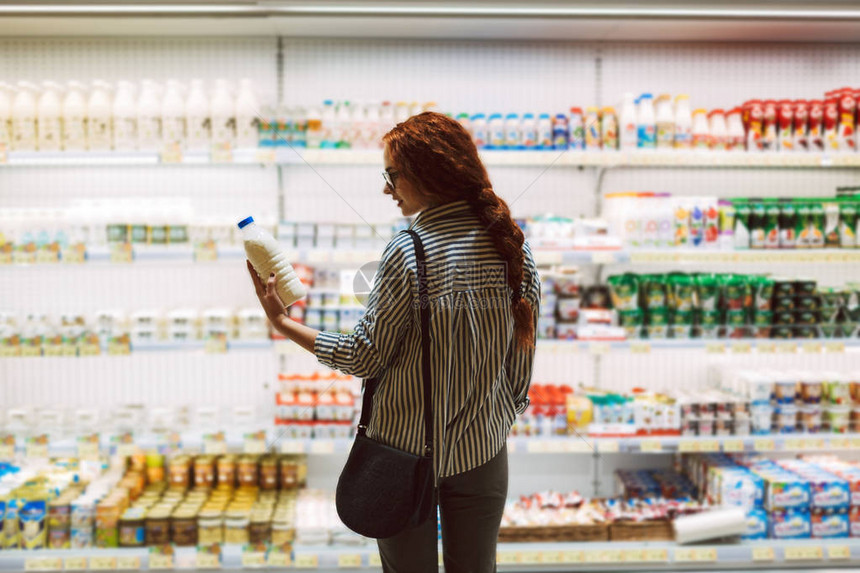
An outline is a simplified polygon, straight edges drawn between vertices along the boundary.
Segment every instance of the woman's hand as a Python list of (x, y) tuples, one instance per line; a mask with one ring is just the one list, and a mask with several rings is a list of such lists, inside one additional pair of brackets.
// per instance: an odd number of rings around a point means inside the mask
[(277, 278), (274, 273), (269, 276), (267, 281), (263, 283), (250, 261), (246, 261), (249, 273), (251, 276), (257, 296), (268, 318), (275, 328), (279, 330), (286, 316), (285, 312), (286, 308), (279, 296), (276, 290), (276, 282)]

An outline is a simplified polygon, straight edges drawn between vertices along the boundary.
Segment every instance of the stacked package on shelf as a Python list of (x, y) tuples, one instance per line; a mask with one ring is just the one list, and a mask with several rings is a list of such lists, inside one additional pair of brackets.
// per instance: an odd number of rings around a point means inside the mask
[(296, 542), (305, 545), (327, 545), (331, 544), (346, 545), (361, 545), (367, 542), (365, 538), (347, 529), (337, 516), (334, 493), (319, 490), (306, 489), (299, 491), (296, 503)]
[(276, 407), (275, 423), (279, 428), (280, 435), (287, 439), (345, 439), (351, 437), (353, 430), (353, 423), (357, 413), (357, 401), (356, 397), (359, 393), (359, 381), (351, 376), (343, 376), (332, 372), (328, 374), (315, 373), (310, 375), (294, 374), (278, 374), (279, 390), (275, 396)]
[(569, 386), (563, 385), (559, 386), (553, 385), (531, 384), (529, 391), (530, 404), (524, 413), (515, 420), (510, 435), (515, 436), (533, 436), (544, 437), (568, 435), (571, 431), (568, 401), (573, 392)]
[(860, 537), (860, 465), (856, 462), (851, 463), (844, 461), (832, 456), (818, 456), (806, 458), (806, 460), (818, 467), (839, 477), (847, 482), (850, 491), (849, 528), (851, 537)]

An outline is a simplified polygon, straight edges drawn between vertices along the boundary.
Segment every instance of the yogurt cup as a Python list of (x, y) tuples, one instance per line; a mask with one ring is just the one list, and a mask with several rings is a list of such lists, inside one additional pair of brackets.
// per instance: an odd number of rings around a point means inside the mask
[(852, 433), (860, 433), (860, 406), (857, 406), (852, 409), (850, 416), (850, 428)]
[(821, 431), (822, 423), (822, 411), (820, 407), (816, 405), (807, 405), (800, 408), (800, 426), (803, 432), (810, 433), (817, 433)]
[(821, 402), (823, 390), (823, 385), (820, 379), (816, 378), (814, 375), (806, 374), (801, 378), (800, 387), (800, 397), (804, 404), (818, 404)]
[(778, 404), (793, 404), (796, 398), (797, 388), (796, 378), (790, 374), (780, 376), (774, 384), (774, 393), (775, 399)]
[(832, 433), (848, 433), (851, 408), (847, 406), (830, 406), (825, 411), (825, 418), (828, 429)]
[(773, 421), (773, 406), (765, 405), (751, 407), (751, 426), (752, 434), (760, 435), (765, 434), (770, 434), (772, 429)]
[(793, 433), (797, 431), (798, 408), (792, 405), (782, 405), (777, 408), (775, 418), (775, 425), (778, 433)]
[(829, 403), (835, 405), (851, 405), (851, 397), (849, 381), (841, 373), (825, 373), (824, 392)]

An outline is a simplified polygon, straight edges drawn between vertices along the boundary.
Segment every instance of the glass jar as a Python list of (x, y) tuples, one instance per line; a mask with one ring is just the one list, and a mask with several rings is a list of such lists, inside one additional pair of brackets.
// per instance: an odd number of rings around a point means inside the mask
[(170, 544), (170, 515), (171, 511), (170, 507), (160, 506), (152, 508), (147, 515), (145, 520), (146, 534), (145, 534), (147, 546), (162, 545)]
[(280, 461), (281, 489), (294, 489), (299, 487), (299, 468), (297, 460), (292, 457), (285, 457)]
[(173, 514), (171, 521), (171, 538), (173, 543), (177, 546), (193, 546), (197, 545), (198, 538), (197, 519), (196, 512), (189, 508), (178, 508)]
[(252, 544), (263, 543), (269, 543), (271, 539), (271, 522), (268, 514), (254, 515), (249, 523), (248, 530), (248, 542)]
[(290, 521), (286, 520), (277, 520), (272, 522), (271, 541), (272, 545), (276, 546), (280, 546), (293, 542), (295, 531)]
[(228, 544), (237, 544), (242, 545), (248, 543), (249, 535), (248, 536), (249, 517), (249, 513), (244, 511), (230, 512), (226, 514), (224, 522), (224, 542)]
[(259, 485), (261, 490), (266, 491), (278, 490), (278, 467), (276, 458), (272, 457), (267, 457), (262, 459), (260, 466), (260, 476)]
[(189, 487), (190, 481), (189, 477), (191, 460), (188, 456), (180, 455), (169, 462), (169, 482), (172, 487), (186, 489)]
[(238, 461), (238, 481), (240, 487), (253, 486), (258, 486), (258, 468), (257, 459), (253, 456), (241, 456)]
[(195, 488), (212, 488), (215, 484), (215, 462), (213, 457), (209, 456), (198, 456), (194, 461), (194, 484)]
[(146, 469), (147, 481), (151, 484), (164, 482), (165, 478), (164, 462), (164, 458), (161, 454), (155, 453), (151, 453), (146, 455)]
[(236, 457), (231, 455), (226, 455), (219, 458), (217, 462), (217, 484), (219, 488), (223, 486), (235, 487), (236, 483), (236, 477), (237, 467)]
[(217, 510), (208, 509), (200, 511), (198, 519), (198, 544), (203, 545), (219, 544), (223, 543), (223, 517), (221, 512)]
[(141, 509), (130, 508), (123, 513), (119, 521), (119, 527), (118, 538), (120, 547), (143, 547), (146, 541), (145, 532), (145, 512)]

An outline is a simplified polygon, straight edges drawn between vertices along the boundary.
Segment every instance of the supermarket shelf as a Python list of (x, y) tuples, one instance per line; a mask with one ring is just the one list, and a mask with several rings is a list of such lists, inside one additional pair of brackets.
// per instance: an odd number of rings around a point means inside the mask
[[(829, 154), (811, 153), (766, 153), (691, 151), (642, 151), (588, 152), (575, 150), (531, 151), (485, 150), (480, 153), (487, 166), (583, 167), (710, 168), (860, 168), (860, 153)], [(281, 147), (277, 148), (235, 149), (230, 157), (213, 157), (207, 152), (184, 152), (181, 157), (163, 158), (159, 152), (142, 151), (138, 152), (8, 152), (5, 167), (59, 166), (80, 166), (233, 165), (331, 165), (335, 166), (382, 165), (382, 152), (376, 149), (360, 150), (297, 149)]]
[[(700, 571), (735, 570), (763, 570), (796, 567), (856, 568), (860, 561), (860, 539), (830, 539), (826, 540), (772, 540), (734, 544), (682, 546), (671, 542), (519, 543), (499, 543), (497, 550), (497, 561), (500, 572), (532, 572), (569, 571), (572, 565), (579, 571), (656, 571), (684, 569)], [(149, 550), (145, 549), (92, 549), (75, 550), (0, 551), (0, 571), (41, 571), (72, 570), (82, 564), (93, 570), (99, 569), (126, 570), (151, 569)], [(337, 571), (346, 568), (380, 571), (381, 567), (376, 546), (369, 540), (364, 545), (311, 546), (295, 545), (291, 554), (292, 567), (302, 570)], [(238, 546), (227, 545), (222, 548), (221, 570), (230, 571), (248, 570), (253, 567)], [(174, 569), (203, 569), (196, 562), (196, 548), (176, 547), (173, 564)]]
[[(636, 454), (711, 453), (773, 452), (796, 453), (831, 452), (860, 449), (860, 434), (775, 434), (747, 436), (684, 437), (676, 436), (589, 437), (585, 434), (544, 438), (513, 436), (508, 439), (508, 453), (514, 455)], [(174, 447), (190, 452), (219, 453), (260, 453), (270, 451), (287, 454), (306, 454), (312, 456), (345, 455), (352, 447), (352, 439), (293, 439), (279, 436), (279, 427), (269, 426), (265, 431), (265, 440), (247, 437), (241, 430), (231, 429), (224, 430), (224, 442), (216, 442), (199, 432), (185, 432), (176, 435), (177, 442), (170, 442), (167, 436), (159, 436), (149, 433), (135, 437), (133, 444), (114, 445), (109, 434), (100, 434), (99, 451), (103, 454), (117, 453), (128, 455), (139, 449), (166, 451)], [(90, 456), (96, 453), (89, 445), (80, 446), (74, 438), (65, 438), (48, 443), (49, 457)], [(16, 452), (32, 457), (45, 456), (44, 452), (38, 453), (19, 441)]]

